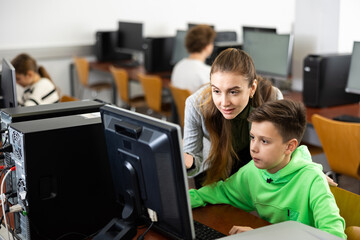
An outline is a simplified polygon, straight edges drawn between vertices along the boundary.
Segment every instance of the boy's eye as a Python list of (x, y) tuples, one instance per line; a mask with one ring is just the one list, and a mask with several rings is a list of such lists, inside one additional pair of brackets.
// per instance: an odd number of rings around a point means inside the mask
[(263, 142), (261, 143), (268, 144), (268, 141), (264, 139), (260, 140)]
[(254, 136), (250, 134), (250, 139), (253, 140), (254, 140)]
[(239, 91), (234, 90), (230, 91), (231, 96), (232, 95), (235, 95), (239, 93)]

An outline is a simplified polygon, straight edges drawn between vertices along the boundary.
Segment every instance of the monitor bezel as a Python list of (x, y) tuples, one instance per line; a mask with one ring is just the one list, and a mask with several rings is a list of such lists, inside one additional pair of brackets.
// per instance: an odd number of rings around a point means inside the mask
[(357, 59), (357, 63), (359, 63), (360, 61), (360, 41), (354, 41), (353, 46), (352, 54), (351, 59), (349, 72), (345, 90), (347, 93), (351, 93), (360, 95), (360, 83), (357, 85), (359, 85), (358, 88), (354, 87), (352, 84), (355, 80), (360, 81), (360, 75), (356, 76), (354, 70), (354, 69), (358, 69), (358, 66), (354, 64), (356, 64), (355, 59)]
[[(3, 105), (0, 107), (5, 108), (13, 108), (18, 106), (17, 92), (16, 83), (16, 71), (14, 67), (9, 61), (4, 58), (2, 60), (1, 79), (0, 88), (0, 92), (2, 99)], [(4, 77), (4, 71), (6, 76)], [(13, 98), (11, 99), (9, 101), (9, 98)]]

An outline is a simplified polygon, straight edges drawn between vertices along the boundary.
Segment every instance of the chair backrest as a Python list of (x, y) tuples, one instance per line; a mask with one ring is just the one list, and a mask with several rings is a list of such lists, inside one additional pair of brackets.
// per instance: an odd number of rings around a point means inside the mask
[(170, 90), (175, 103), (181, 127), (185, 126), (184, 125), (184, 121), (185, 103), (186, 99), (191, 95), (191, 91), (187, 89), (181, 89), (176, 87), (171, 84), (169, 84)]
[(66, 102), (75, 101), (79, 101), (79, 99), (68, 95), (62, 95), (61, 99), (60, 97), (60, 102)]
[(138, 74), (139, 81), (140, 81), (143, 88), (144, 93), (146, 102), (149, 108), (156, 112), (161, 112), (162, 108), (161, 109), (162, 101), (162, 78), (156, 75), (152, 75), (140, 74), (142, 73)]
[(78, 57), (74, 57), (74, 61), (77, 74), (78, 78), (80, 82), (83, 86), (88, 86), (89, 68), (89, 63), (87, 59), (85, 58)]
[(130, 105), (129, 88), (129, 81), (128, 74), (126, 70), (122, 68), (118, 68), (113, 66), (110, 66), (110, 72), (111, 72), (114, 79), (117, 90), (117, 92), (119, 95), (120, 99)]
[[(345, 219), (346, 227), (348, 227), (355, 226), (360, 227), (360, 195), (351, 192), (341, 188), (337, 187), (330, 186), (330, 189), (334, 196), (340, 211), (340, 215)], [(348, 235), (348, 239), (350, 239), (349, 237)]]
[(323, 117), (315, 113), (312, 117), (312, 122), (321, 143), (330, 167), (334, 172), (350, 176), (360, 180), (360, 149), (359, 145), (360, 141), (360, 123), (350, 123), (337, 121)]

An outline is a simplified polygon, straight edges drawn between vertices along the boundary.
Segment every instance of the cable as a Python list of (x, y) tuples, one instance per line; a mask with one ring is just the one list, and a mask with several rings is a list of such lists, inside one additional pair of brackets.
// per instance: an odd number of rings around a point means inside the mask
[(6, 145), (1, 148), (0, 147), (0, 152), (12, 152), (13, 150), (12, 145), (10, 144), (8, 144)]
[(0, 130), (0, 134), (4, 133), (9, 130), (6, 128), (5, 128)]
[(151, 222), (150, 226), (145, 230), (145, 232), (138, 237), (137, 240), (143, 240), (145, 236), (152, 226), (153, 226), (154, 222)]
[(5, 222), (5, 226), (8, 233), (8, 239), (10, 239), (9, 229), (8, 228), (6, 216), (4, 203), (5, 203), (6, 198), (4, 194), (3, 193), (4, 183), (7, 177), (11, 172), (15, 170), (15, 167), (11, 167), (13, 168), (10, 168), (10, 170), (8, 170), (3, 179), (1, 183), (1, 201), (3, 213)]

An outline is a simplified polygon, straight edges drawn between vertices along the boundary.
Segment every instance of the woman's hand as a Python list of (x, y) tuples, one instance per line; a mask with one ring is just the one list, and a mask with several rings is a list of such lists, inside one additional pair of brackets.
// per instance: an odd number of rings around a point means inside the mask
[(185, 153), (184, 154), (184, 158), (186, 169), (192, 168), (191, 167), (193, 164), (194, 160), (192, 155)]
[(230, 235), (237, 234), (239, 233), (248, 231), (253, 230), (253, 228), (245, 226), (233, 226), (229, 232)]

